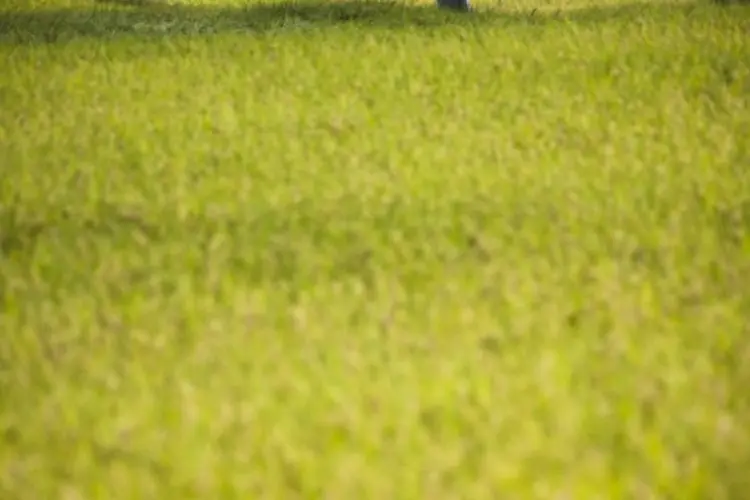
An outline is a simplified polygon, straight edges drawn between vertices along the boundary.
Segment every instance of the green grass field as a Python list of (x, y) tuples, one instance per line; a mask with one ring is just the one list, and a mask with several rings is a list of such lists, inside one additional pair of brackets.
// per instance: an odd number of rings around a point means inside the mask
[(622, 499), (739, 500), (750, 495), (750, 108), (750, 6), (687, 2), (624, 4), (616, 0), (480, 0), (472, 14), (437, 10), (431, 2), (391, 3), (300, 0), (297, 4), (202, 2), (124, 6), (84, 0), (5, 0), (0, 15), (0, 499), (468, 499)]

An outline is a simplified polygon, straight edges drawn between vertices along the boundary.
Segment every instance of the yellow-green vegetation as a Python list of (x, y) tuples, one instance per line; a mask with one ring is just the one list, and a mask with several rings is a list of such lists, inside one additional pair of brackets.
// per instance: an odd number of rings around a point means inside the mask
[(0, 15), (0, 495), (4, 499), (468, 499), (624, 499), (737, 500), (750, 493), (750, 98), (750, 7), (734, 4), (557, 0), (484, 1), (471, 14), (439, 10), (430, 2), (210, 3), (121, 5), (81, 0), (5, 0)]

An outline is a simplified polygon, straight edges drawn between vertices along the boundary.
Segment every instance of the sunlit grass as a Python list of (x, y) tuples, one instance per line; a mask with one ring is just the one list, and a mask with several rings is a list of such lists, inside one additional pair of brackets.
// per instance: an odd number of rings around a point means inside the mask
[(199, 498), (736, 499), (745, 494), (750, 453), (750, 329), (750, 56), (748, 7), (662, 3), (617, 6), (617, 2), (480, 3), (475, 14), (442, 12), (428, 5), (329, 2), (267, 5), (211, 2), (173, 8), (127, 8), (75, 0), (16, 1), (0, 13), (0, 362), (0, 494), (4, 498)]

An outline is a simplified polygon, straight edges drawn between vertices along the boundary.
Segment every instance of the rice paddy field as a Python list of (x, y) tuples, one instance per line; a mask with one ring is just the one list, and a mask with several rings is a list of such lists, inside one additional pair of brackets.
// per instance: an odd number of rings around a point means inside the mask
[(4, 0), (0, 13), (0, 499), (167, 499), (582, 500), (740, 500), (750, 497), (750, 62), (750, 5), (730, 2), (583, 0), (477, 0), (471, 13), (439, 9), (430, 1), (223, 1), (102, 3), (91, 0)]

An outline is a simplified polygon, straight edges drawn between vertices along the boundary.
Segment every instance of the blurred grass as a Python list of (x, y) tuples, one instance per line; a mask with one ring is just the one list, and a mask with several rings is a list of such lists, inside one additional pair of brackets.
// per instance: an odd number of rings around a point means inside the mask
[(0, 332), (0, 492), (3, 498), (613, 498), (738, 499), (747, 491), (750, 363), (750, 238), (750, 80), (747, 7), (703, 4), (482, 3), (474, 15), (446, 13), (429, 6), (383, 3), (218, 4), (164, 8), (126, 8), (80, 1), (12, 2), (0, 14)]

